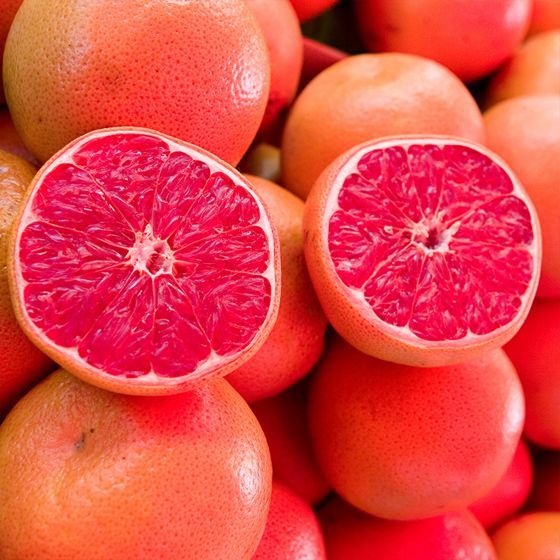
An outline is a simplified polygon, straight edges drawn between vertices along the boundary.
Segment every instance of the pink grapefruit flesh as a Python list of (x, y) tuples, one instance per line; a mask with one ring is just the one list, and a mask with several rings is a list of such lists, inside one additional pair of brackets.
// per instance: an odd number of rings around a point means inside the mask
[(97, 385), (122, 392), (152, 394), (181, 391), (191, 380), (232, 371), (247, 359), (259, 348), (274, 322), (278, 304), (278, 251), (276, 237), (264, 208), (243, 177), (214, 156), (194, 146), (144, 129), (108, 129), (88, 134), (67, 146), (45, 165), (32, 183), (12, 239), (12, 295), (20, 323), (31, 338), (46, 352), (72, 372)]
[(325, 311), (336, 329), (350, 342), (364, 352), (387, 360), (414, 365), (442, 365), (469, 359), (474, 351), (500, 346), (516, 332), (526, 315), (534, 295), (540, 267), (540, 230), (534, 209), (520, 184), (506, 165), (489, 151), (471, 142), (445, 137), (402, 137), (366, 143), (351, 150), (334, 162), (318, 180), (306, 207), (305, 224), (307, 232), (306, 255), (313, 281)]

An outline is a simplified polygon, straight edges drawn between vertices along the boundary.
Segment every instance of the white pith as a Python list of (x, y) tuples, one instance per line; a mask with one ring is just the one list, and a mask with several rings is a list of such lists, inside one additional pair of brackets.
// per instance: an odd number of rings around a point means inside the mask
[[(18, 252), (22, 234), (30, 223), (42, 221), (31, 210), (37, 192), (41, 184), (41, 180), (36, 180), (34, 187), (25, 203), (14, 239), (16, 250), (14, 262), (14, 273), (18, 290), (18, 307), (32, 335), (55, 354), (62, 354), (81, 364), (81, 368), (113, 383), (119, 380), (126, 380), (127, 385), (148, 386), (152, 385), (165, 386), (181, 385), (187, 380), (203, 377), (219, 365), (223, 368), (236, 361), (239, 356), (248, 352), (254, 344), (261, 329), (257, 330), (252, 340), (239, 352), (225, 356), (219, 355), (212, 349), (207, 359), (197, 365), (195, 370), (183, 376), (171, 377), (160, 376), (152, 368), (148, 373), (135, 378), (109, 374), (91, 365), (80, 356), (77, 347), (63, 347), (55, 343), (38, 328), (28, 314), (25, 306), (24, 291), (28, 284), (23, 277)], [(274, 237), (267, 213), (258, 195), (243, 183), (243, 179), (224, 165), (220, 165), (211, 157), (197, 148), (183, 145), (164, 135), (156, 134), (144, 129), (135, 130), (114, 130), (114, 134), (124, 134), (150, 136), (167, 143), (171, 152), (177, 151), (188, 154), (197, 160), (204, 162), (209, 168), (211, 173), (219, 172), (228, 176), (235, 184), (249, 192), (259, 208), (260, 218), (254, 226), (259, 227), (266, 232), (267, 236), (269, 260), (267, 269), (259, 275), (268, 279), (271, 287), (269, 307), (261, 328), (269, 322), (274, 311), (274, 303), (278, 289), (275, 271), (276, 250)], [(174, 258), (166, 240), (153, 238), (150, 226), (143, 232), (136, 232), (136, 241), (127, 254), (127, 264), (133, 268), (149, 275), (153, 279), (172, 267)], [(37, 178), (41, 179), (46, 176), (55, 168), (64, 163), (76, 165), (72, 155), (79, 150), (82, 145), (98, 137), (105, 137), (112, 131), (103, 130), (96, 133), (87, 134), (62, 155), (56, 157), (39, 171)], [(168, 257), (164, 269), (152, 274), (147, 268), (147, 263), (155, 247), (160, 244), (164, 244), (164, 254)]]
[[(512, 194), (523, 200), (530, 212), (533, 235), (532, 246), (526, 250), (533, 256), (533, 262), (537, 264), (540, 251), (540, 227), (535, 209), (523, 188), (507, 164), (500, 158), (487, 149), (472, 142), (446, 138), (412, 137), (368, 142), (355, 152), (340, 168), (326, 198), (321, 224), (321, 242), (324, 252), (330, 256), (326, 261), (326, 265), (342, 291), (356, 307), (360, 308), (362, 314), (368, 322), (375, 324), (378, 330), (390, 336), (413, 344), (417, 347), (454, 348), (481, 344), (490, 339), (495, 339), (508, 330), (511, 324), (526, 311), (526, 302), (532, 300), (536, 292), (538, 281), (538, 271), (534, 270), (532, 281), (525, 292), (520, 298), (522, 302), (515, 317), (507, 324), (483, 335), (476, 334), (469, 329), (464, 337), (454, 340), (447, 339), (435, 341), (426, 340), (415, 334), (408, 325), (400, 327), (387, 323), (378, 317), (366, 300), (362, 291), (347, 286), (339, 277), (330, 254), (328, 237), (331, 216), (339, 209), (338, 196), (347, 176), (357, 171), (357, 164), (365, 154), (375, 150), (397, 146), (408, 147), (412, 145), (449, 145), (464, 146), (479, 151), (504, 168), (513, 184)], [(447, 252), (453, 235), (460, 226), (460, 219), (448, 230), (443, 232), (441, 243), (435, 249), (421, 248), (426, 252), (428, 259), (434, 252)], [(422, 224), (414, 224), (418, 230), (423, 228)]]

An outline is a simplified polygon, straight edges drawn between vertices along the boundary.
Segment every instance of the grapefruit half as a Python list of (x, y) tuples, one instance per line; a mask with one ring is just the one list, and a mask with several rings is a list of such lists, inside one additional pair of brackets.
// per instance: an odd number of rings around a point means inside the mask
[(147, 129), (122, 128), (94, 131), (73, 142), (48, 161), (32, 182), (12, 236), (10, 282), (16, 314), (27, 335), (46, 353), (77, 376), (104, 388), (131, 394), (157, 394), (179, 392), (194, 379), (230, 372), (250, 358), (260, 348), (276, 318), (279, 296), (279, 254), (277, 237), (262, 203), (241, 174), (202, 149)]
[(351, 149), (332, 163), (316, 182), (305, 209), (304, 226), (306, 232), (305, 251), (311, 278), (327, 316), (337, 331), (362, 352), (387, 360), (410, 365), (434, 366), (463, 362), (486, 350), (501, 346), (515, 334), (525, 318), (535, 294), (541, 264), (541, 237), (536, 213), (522, 186), (503, 161), (486, 149), (472, 142), (448, 137), (419, 137), (409, 136), (371, 141)]

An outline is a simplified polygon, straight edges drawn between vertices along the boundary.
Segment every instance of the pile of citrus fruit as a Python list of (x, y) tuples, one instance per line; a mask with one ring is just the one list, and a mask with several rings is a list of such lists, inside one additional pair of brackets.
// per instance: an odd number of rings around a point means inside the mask
[(560, 0), (0, 0), (0, 423), (0, 560), (560, 560)]

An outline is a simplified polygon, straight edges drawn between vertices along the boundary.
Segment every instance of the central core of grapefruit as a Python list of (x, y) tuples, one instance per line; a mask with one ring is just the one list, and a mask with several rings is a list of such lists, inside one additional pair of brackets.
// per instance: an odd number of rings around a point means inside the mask
[(511, 324), (532, 299), (539, 265), (539, 242), (534, 233), (539, 228), (525, 194), (513, 176), (498, 162), (473, 146), (456, 141), (424, 141), (400, 139), (363, 149), (354, 155), (340, 171), (326, 203), (325, 234), (332, 265), (352, 298), (386, 328), (396, 330), (403, 336), (425, 342), (466, 341), (485, 336)]
[(36, 175), (15, 236), (13, 279), (20, 320), (31, 337), (67, 369), (90, 380), (123, 381), (122, 391), (134, 392), (133, 386), (170, 387), (217, 372), (226, 373), (250, 358), (271, 328), (278, 305), (278, 248), (264, 207), (243, 177), (206, 152), (151, 131), (118, 129), (91, 133), (62, 150)]

